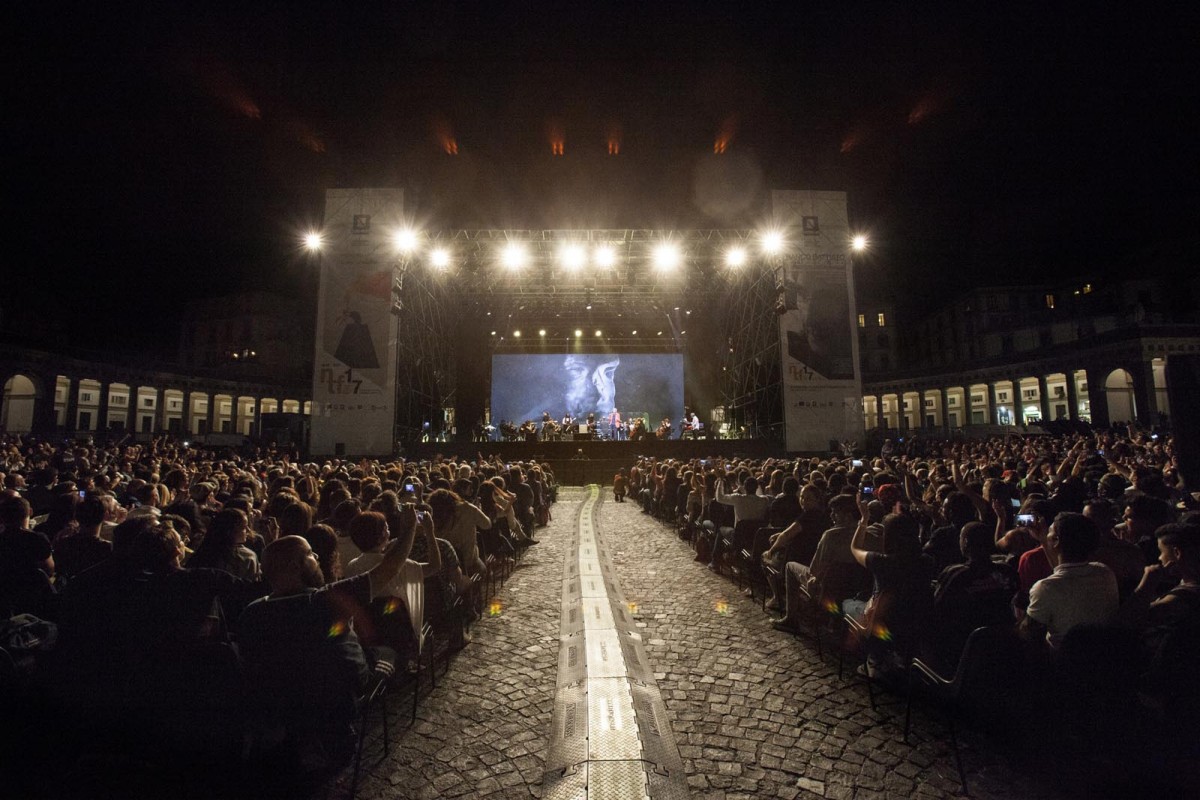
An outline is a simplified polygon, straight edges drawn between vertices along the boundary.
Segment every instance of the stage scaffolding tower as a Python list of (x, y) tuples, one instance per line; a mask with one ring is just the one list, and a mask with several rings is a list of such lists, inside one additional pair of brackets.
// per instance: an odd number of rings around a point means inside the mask
[(722, 328), (726, 336), (722, 359), (721, 390), (730, 437), (760, 439), (781, 444), (785, 441), (781, 368), (779, 321), (776, 306), (779, 295), (775, 264), (764, 264), (742, 274), (728, 292)]
[(453, 341), (449, 326), (453, 324), (447, 296), (447, 285), (425, 270), (413, 268), (411, 259), (402, 259), (396, 264), (392, 290), (392, 313), (396, 321), (396, 382), (394, 439), (398, 447), (421, 441), (435, 441), (449, 436), (455, 424), (456, 379)]

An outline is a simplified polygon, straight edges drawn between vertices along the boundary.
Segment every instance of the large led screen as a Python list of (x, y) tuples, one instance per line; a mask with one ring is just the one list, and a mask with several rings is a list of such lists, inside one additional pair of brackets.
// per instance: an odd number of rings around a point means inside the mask
[(615, 407), (626, 422), (637, 416), (645, 417), (652, 432), (666, 416), (671, 419), (676, 429), (683, 412), (683, 355), (675, 354), (547, 354), (494, 355), (492, 363), (491, 419), (494, 426), (506, 421), (519, 425), (526, 420), (541, 421), (544, 411), (559, 422), (565, 414), (583, 422), (593, 412), (597, 421), (605, 420)]

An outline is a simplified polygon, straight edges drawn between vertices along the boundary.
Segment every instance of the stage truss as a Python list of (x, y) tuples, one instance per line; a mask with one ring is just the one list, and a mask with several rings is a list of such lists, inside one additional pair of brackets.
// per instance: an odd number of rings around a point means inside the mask
[[(679, 352), (721, 363), (715, 395), (723, 404), (730, 431), (745, 437), (782, 439), (782, 410), (774, 264), (759, 251), (759, 233), (741, 229), (683, 230), (619, 229), (589, 230), (452, 230), (423, 233), (417, 250), (397, 260), (392, 300), (398, 335), (395, 438), (402, 444), (442, 438), (457, 421), (457, 438), (468, 438), (471, 421), (445, 419), (459, 397), (456, 384), (457, 347), (484, 348), (491, 352), (544, 352), (599, 347), (631, 352)], [(599, 247), (611, 248), (612, 266), (569, 269), (561, 261), (562, 248), (568, 245), (583, 246), (591, 257)], [(654, 248), (666, 242), (680, 249), (681, 263), (673, 271), (655, 268)], [(501, 263), (502, 248), (516, 241), (527, 251), (527, 264), (511, 270)], [(732, 246), (743, 248), (747, 261), (736, 269), (726, 264), (726, 254)], [(429, 256), (438, 249), (449, 257), (445, 267), (434, 267)]]

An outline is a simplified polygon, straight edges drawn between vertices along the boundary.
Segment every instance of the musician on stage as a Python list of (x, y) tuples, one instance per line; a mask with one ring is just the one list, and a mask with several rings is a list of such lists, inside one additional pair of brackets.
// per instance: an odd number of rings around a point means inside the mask
[(540, 431), (540, 439), (544, 441), (548, 440), (553, 430), (553, 421), (548, 411), (544, 410), (543, 412)]
[(657, 438), (661, 440), (669, 440), (671, 433), (672, 423), (669, 417), (664, 417), (656, 432)]
[(685, 430), (691, 434), (689, 438), (694, 439), (699, 438), (699, 433), (701, 429), (701, 423), (696, 412), (693, 410), (685, 414)]
[(610, 432), (610, 437), (612, 441), (620, 441), (622, 430), (622, 420), (618, 409), (614, 407), (608, 416), (608, 420)]

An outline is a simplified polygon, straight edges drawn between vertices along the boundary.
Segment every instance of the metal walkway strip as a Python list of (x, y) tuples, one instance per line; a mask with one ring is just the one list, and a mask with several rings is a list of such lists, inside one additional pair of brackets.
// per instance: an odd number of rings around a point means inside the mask
[(565, 556), (561, 614), (559, 670), (542, 796), (548, 800), (603, 800), (607, 798), (654, 800), (673, 800), (689, 797), (681, 758), (641, 640), (624, 600), (609, 553), (595, 522), (600, 494), (598, 485), (591, 485)]

